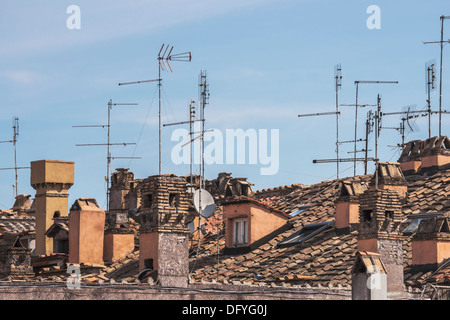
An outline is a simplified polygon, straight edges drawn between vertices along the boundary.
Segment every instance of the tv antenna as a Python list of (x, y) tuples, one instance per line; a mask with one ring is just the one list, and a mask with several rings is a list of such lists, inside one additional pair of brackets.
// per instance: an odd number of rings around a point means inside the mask
[(380, 117), (388, 115), (395, 115), (400, 114), (400, 123), (398, 127), (380, 126), (380, 129), (389, 129), (396, 130), (400, 133), (401, 137), (401, 143), (393, 147), (398, 147), (403, 148), (405, 141), (406, 133), (417, 132), (421, 131), (417, 125), (416, 125), (415, 121), (409, 121), (423, 115), (415, 113), (423, 113), (423, 111), (416, 111), (416, 105), (403, 106), (401, 113), (400, 112), (384, 113), (380, 113)]
[[(188, 106), (189, 110), (189, 120), (185, 121), (177, 122), (173, 123), (163, 124), (164, 128), (166, 126), (180, 125), (185, 124), (189, 124), (189, 135), (190, 141), (193, 141), (193, 136), (195, 132), (193, 131), (193, 127), (195, 123), (195, 122), (202, 121), (203, 120), (196, 120), (196, 101), (192, 99), (191, 99)], [(191, 144), (190, 149), (190, 185), (192, 188), (193, 180), (193, 149)]]
[(329, 115), (336, 115), (336, 149), (335, 147), (336, 153), (336, 161), (337, 179), (339, 179), (339, 162), (340, 164), (339, 157), (339, 114), (340, 116), (339, 107), (339, 95), (338, 93), (341, 88), (342, 84), (342, 69), (340, 63), (335, 66), (335, 73), (334, 77), (335, 81), (336, 106), (336, 112), (323, 112), (319, 113), (301, 114), (297, 116), (300, 117), (318, 116)]
[(0, 142), (1, 143), (13, 143), (14, 151), (14, 167), (10, 168), (0, 168), (0, 170), (13, 170), (14, 168), (15, 174), (15, 184), (13, 185), (14, 193), (17, 198), (19, 190), (18, 183), (18, 170), (23, 169), (30, 169), (30, 167), (18, 167), (17, 164), (17, 156), (16, 147), (19, 134), (19, 118), (15, 116), (14, 118), (13, 116), (13, 140), (1, 141)]
[(191, 52), (185, 52), (176, 54), (172, 54), (173, 46), (163, 44), (158, 54), (157, 61), (158, 59), (158, 79), (155, 79), (139, 81), (119, 83), (118, 86), (125, 85), (137, 84), (153, 82), (158, 82), (159, 100), (159, 108), (158, 112), (159, 126), (159, 175), (163, 174), (162, 173), (161, 148), (161, 93), (162, 85), (161, 70), (169, 72), (173, 72), (171, 67), (169, 61), (178, 61), (191, 62), (192, 58)]
[(350, 106), (354, 106), (355, 108), (355, 125), (354, 146), (355, 157), (354, 166), (354, 176), (356, 176), (356, 151), (357, 133), (358, 113), (358, 107), (359, 107), (363, 106), (358, 104), (359, 92), (359, 85), (362, 84), (396, 84), (399, 82), (397, 81), (383, 81), (363, 80), (356, 80), (358, 81), (354, 81), (354, 82), (356, 89), (356, 95), (355, 104), (353, 105), (347, 105)]
[(425, 78), (427, 97), (427, 101), (428, 123), (428, 134), (429, 134), (428, 138), (431, 138), (431, 92), (435, 90), (436, 89), (435, 84), (435, 62), (436, 61), (432, 60), (425, 64)]
[(76, 144), (76, 146), (107, 146), (107, 156), (106, 175), (105, 179), (107, 183), (106, 203), (107, 209), (106, 211), (109, 212), (110, 185), (111, 164), (111, 160), (116, 159), (140, 159), (140, 157), (111, 157), (110, 146), (121, 145), (125, 146), (130, 145), (135, 145), (136, 143), (121, 142), (119, 143), (111, 143), (110, 138), (111, 133), (110, 130), (111, 126), (110, 121), (110, 114), (113, 106), (132, 106), (139, 105), (136, 103), (113, 103), (112, 99), (109, 99), (107, 106), (107, 124), (101, 125), (84, 125), (74, 126), (72, 127), (85, 128), (89, 128), (96, 127), (107, 128), (107, 143), (91, 144)]
[(441, 17), (440, 15), (441, 25), (441, 37), (440, 41), (422, 42), (425, 44), (432, 44), (439, 43), (440, 45), (440, 73), (439, 94), (439, 137), (441, 137), (441, 130), (442, 100), (442, 85), (443, 63), (443, 49), (444, 43), (450, 43), (450, 39), (445, 41), (444, 40), (443, 38), (444, 34), (444, 22), (446, 19), (450, 19), (450, 16), (446, 16), (442, 15)]

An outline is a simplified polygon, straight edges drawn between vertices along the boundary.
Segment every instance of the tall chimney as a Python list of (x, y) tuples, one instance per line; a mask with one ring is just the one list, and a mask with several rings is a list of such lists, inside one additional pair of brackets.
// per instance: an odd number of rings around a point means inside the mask
[(184, 222), (189, 212), (189, 202), (186, 179), (172, 175), (158, 175), (149, 177), (141, 183), (141, 221), (139, 255), (139, 271), (150, 270), (162, 286), (179, 287), (186, 287), (189, 272), (188, 259), (188, 250), (189, 230)]
[(95, 199), (89, 198), (80, 198), (75, 201), (70, 210), (69, 217), (69, 263), (82, 264), (80, 263), (93, 264), (103, 264), (103, 250), (105, 219), (105, 212), (101, 209), (99, 207)]
[(404, 284), (403, 269), (403, 255), (402, 236), (399, 231), (399, 226), (401, 222), (402, 207), (399, 196), (397, 192), (389, 189), (379, 190), (374, 189), (364, 192), (360, 197), (360, 218), (358, 240), (358, 251), (364, 251), (377, 253), (381, 254), (381, 259), (386, 268), (387, 276), (387, 288), (388, 292), (396, 292), (403, 291)]
[(53, 160), (41, 160), (31, 162), (31, 185), (36, 191), (34, 203), (35, 204), (36, 232), (36, 242), (35, 255), (41, 255), (53, 253), (53, 239), (46, 236), (45, 233), (49, 227), (53, 224), (53, 219), (55, 212), (59, 211), (62, 216), (68, 216), (68, 191), (74, 182), (74, 162)]

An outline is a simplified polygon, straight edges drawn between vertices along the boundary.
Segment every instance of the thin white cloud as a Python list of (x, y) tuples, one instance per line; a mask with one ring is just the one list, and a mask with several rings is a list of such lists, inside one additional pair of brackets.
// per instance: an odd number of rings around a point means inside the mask
[(39, 78), (40, 78), (38, 74), (34, 72), (25, 70), (17, 70), (15, 71), (10, 71), (3, 73), (3, 77), (18, 84), (25, 85), (25, 84), (29, 84), (35, 81), (39, 80)]
[(81, 17), (81, 30), (69, 30), (66, 25), (66, 20), (71, 15), (66, 12), (69, 3), (49, 1), (31, 1), (9, 2), (0, 13), (0, 32), (3, 38), (0, 53), (9, 55), (50, 51), (69, 47), (106, 41), (132, 35), (155, 32), (162, 29), (194, 21), (210, 19), (227, 14), (234, 11), (263, 5), (274, 0), (235, 0), (219, 1), (197, 0), (139, 0), (120, 2), (114, 2), (103, 0), (92, 1), (80, 0), (76, 3), (80, 7)]

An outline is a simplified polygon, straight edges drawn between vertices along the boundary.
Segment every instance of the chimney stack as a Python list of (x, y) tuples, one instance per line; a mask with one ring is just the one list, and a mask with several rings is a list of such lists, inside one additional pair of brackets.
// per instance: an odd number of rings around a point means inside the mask
[(390, 162), (378, 162), (377, 165), (376, 171), (371, 180), (369, 184), (369, 189), (381, 189), (379, 190), (387, 189), (392, 190), (397, 192), (401, 200), (406, 199), (407, 193), (407, 182), (400, 167), (400, 163)]
[(59, 211), (62, 216), (67, 216), (68, 208), (68, 191), (74, 182), (74, 162), (53, 160), (41, 160), (31, 162), (31, 185), (36, 191), (34, 203), (35, 207), (36, 229), (36, 242), (35, 255), (41, 255), (53, 253), (53, 239), (46, 236), (45, 234), (47, 230), (53, 223), (53, 217), (55, 212)]
[(189, 273), (188, 252), (189, 230), (184, 222), (189, 212), (189, 199), (187, 191), (187, 182), (184, 178), (168, 174), (151, 176), (141, 182), (141, 217), (139, 264), (139, 271), (149, 271), (154, 279), (158, 279), (161, 286), (176, 287), (186, 287)]
[(89, 198), (80, 198), (75, 201), (70, 210), (69, 217), (69, 263), (80, 264), (103, 264), (103, 249), (105, 220), (105, 212), (101, 209), (99, 207), (95, 199)]
[(421, 155), (422, 162), (421, 163), (420, 174), (427, 174), (431, 175), (440, 171), (444, 169), (450, 168), (450, 140), (446, 135), (441, 137), (433, 137), (428, 139), (423, 142), (423, 149)]
[(405, 176), (414, 175), (418, 173), (420, 167), (422, 162), (420, 157), (423, 147), (423, 141), (419, 140), (414, 140), (409, 142), (405, 145), (403, 149), (400, 157), (398, 161), (400, 163), (400, 167), (402, 171)]
[(335, 203), (335, 226), (338, 232), (344, 233), (351, 231), (351, 226), (359, 223), (359, 201), (358, 196), (367, 190), (367, 186), (358, 181), (343, 181), (341, 185), (341, 189), (339, 197)]
[(423, 219), (420, 223), (416, 233), (411, 240), (412, 246), (412, 272), (424, 272), (436, 270), (440, 264), (450, 258), (450, 221), (449, 214), (445, 215)]
[(358, 251), (365, 251), (381, 254), (381, 259), (386, 269), (388, 282), (387, 287), (388, 292), (396, 292), (403, 291), (404, 284), (403, 269), (403, 253), (402, 236), (399, 231), (399, 227), (402, 219), (402, 207), (398, 192), (389, 189), (379, 190), (369, 190), (360, 195), (360, 218), (358, 240)]

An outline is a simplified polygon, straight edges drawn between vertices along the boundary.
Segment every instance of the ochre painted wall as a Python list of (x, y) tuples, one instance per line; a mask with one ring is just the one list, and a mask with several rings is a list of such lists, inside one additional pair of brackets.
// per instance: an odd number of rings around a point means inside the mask
[(104, 231), (105, 223), (105, 212), (100, 209), (96, 210), (72, 210), (69, 215), (69, 262), (72, 263), (103, 264)]
[(134, 239), (134, 233), (123, 233), (125, 234), (117, 233), (105, 233), (104, 237), (104, 241), (103, 260), (105, 261), (109, 261), (113, 262), (125, 257), (129, 253), (133, 251), (135, 246)]

